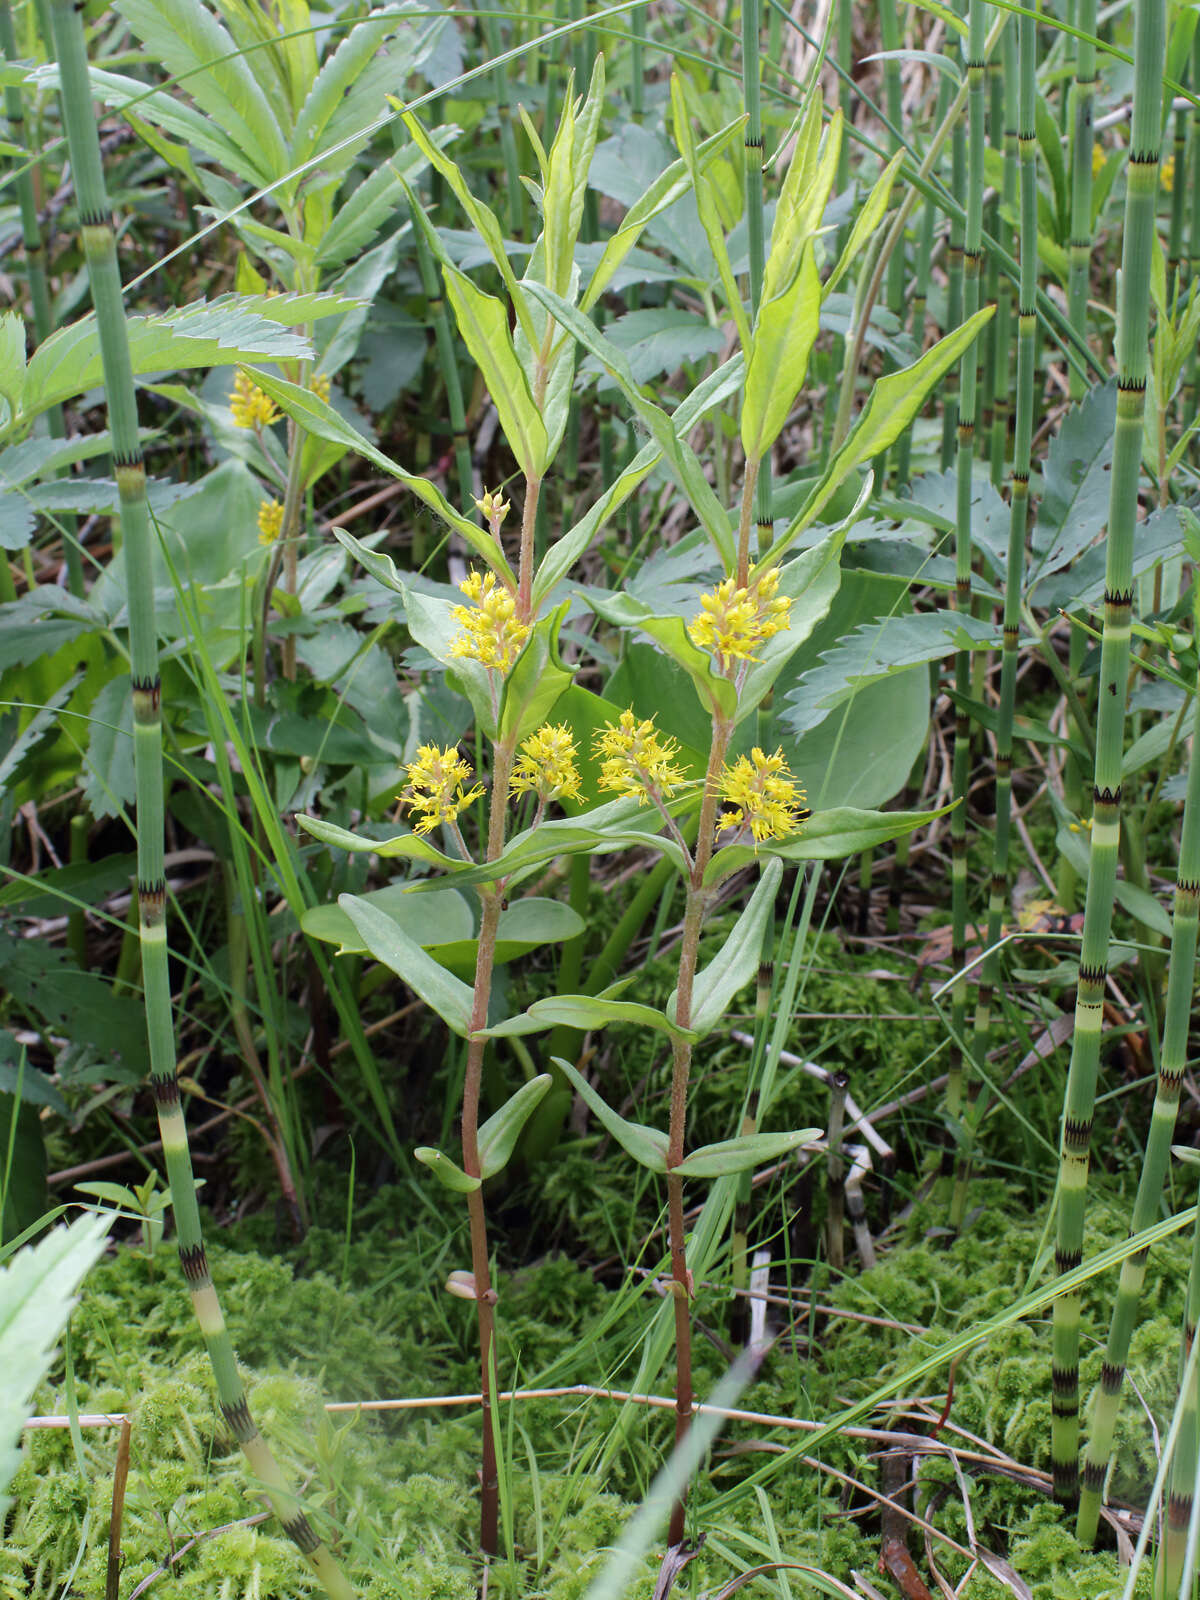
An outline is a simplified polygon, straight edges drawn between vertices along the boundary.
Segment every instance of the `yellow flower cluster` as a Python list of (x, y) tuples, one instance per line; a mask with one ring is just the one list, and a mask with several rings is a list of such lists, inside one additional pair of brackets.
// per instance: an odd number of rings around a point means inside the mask
[(577, 749), (567, 725), (545, 724), (522, 742), (510, 782), (510, 794), (533, 792), (544, 802), (566, 798), (581, 801), (580, 775), (575, 763)]
[(600, 787), (645, 803), (652, 795), (665, 798), (686, 780), (684, 772), (672, 763), (679, 749), (674, 739), (661, 739), (652, 719), (639, 721), (630, 709), (622, 712), (617, 724), (608, 723), (597, 735), (595, 742), (596, 754), (602, 758)]
[(283, 514), (283, 504), (276, 499), (261, 501), (258, 509), (257, 520), (260, 544), (270, 546), (277, 540), (282, 530)]
[(473, 603), (473, 607), (457, 606), (452, 609), (453, 618), (464, 631), (451, 642), (450, 651), (453, 656), (474, 659), (490, 669), (505, 674), (515, 662), (529, 634), (528, 626), (518, 621), (515, 615), (515, 597), (489, 570), (485, 575), (474, 570), (459, 586), (463, 594)]
[(468, 790), (464, 787), (471, 779), (473, 770), (454, 747), (440, 748), (433, 745), (425, 745), (418, 748), (418, 759), (407, 766), (408, 782), (399, 797), (402, 804), (421, 814), (414, 823), (414, 832), (425, 835), (441, 822), (454, 823), (460, 811), (482, 796), (485, 791), (481, 783)]
[(278, 419), (279, 413), (274, 402), (263, 390), (258, 387), (244, 370), (239, 369), (236, 375), (230, 404), (234, 422), (240, 428), (260, 428), (269, 425)]
[(777, 595), (781, 570), (774, 566), (748, 587), (738, 587), (732, 577), (725, 578), (712, 592), (701, 596), (701, 613), (689, 624), (688, 631), (696, 646), (710, 651), (719, 658), (722, 670), (727, 670), (732, 662), (756, 660), (755, 652), (761, 644), (789, 626), (791, 600)]
[(721, 800), (735, 809), (721, 814), (718, 826), (739, 828), (749, 826), (756, 844), (783, 838), (798, 832), (803, 820), (802, 812), (806, 798), (804, 790), (793, 781), (780, 748), (769, 757), (756, 746), (749, 757), (741, 756), (723, 769), (718, 783)]
[(309, 381), (310, 392), (315, 396), (326, 403), (330, 402), (331, 392), (331, 380), (329, 376), (324, 374), (314, 374)]

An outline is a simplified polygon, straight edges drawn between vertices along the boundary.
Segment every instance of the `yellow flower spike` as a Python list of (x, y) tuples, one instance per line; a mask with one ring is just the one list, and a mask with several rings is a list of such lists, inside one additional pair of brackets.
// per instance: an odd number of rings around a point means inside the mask
[(510, 503), (502, 499), (502, 488), (494, 491), (485, 491), (483, 498), (473, 500), (476, 508), (489, 524), (493, 533), (497, 535), (510, 508)]
[(280, 414), (273, 400), (255, 384), (247, 372), (239, 368), (236, 375), (230, 404), (234, 422), (240, 428), (258, 428), (267, 426), (277, 420)]
[(510, 794), (535, 792), (542, 802), (567, 798), (578, 801), (582, 800), (580, 775), (575, 763), (577, 749), (568, 726), (545, 724), (522, 742), (510, 782)]
[(408, 782), (399, 795), (400, 802), (419, 815), (413, 824), (416, 834), (425, 834), (441, 823), (455, 823), (459, 812), (482, 796), (485, 791), (481, 783), (465, 789), (474, 771), (454, 747), (441, 748), (433, 745), (419, 746), (417, 760), (407, 766)]
[(270, 546), (277, 540), (282, 530), (284, 508), (280, 501), (272, 499), (261, 501), (257, 513), (257, 524), (259, 531), (259, 543), (265, 546)]
[(451, 641), (450, 652), (453, 656), (474, 659), (489, 669), (505, 675), (516, 661), (530, 632), (529, 627), (515, 619), (515, 595), (499, 581), (494, 573), (473, 571), (458, 587), (473, 606), (454, 606), (452, 616), (464, 631)]
[(329, 403), (331, 396), (331, 380), (329, 376), (324, 374), (315, 374), (310, 378), (309, 387), (311, 393), (324, 402)]
[(754, 661), (760, 645), (789, 626), (791, 600), (777, 595), (781, 569), (773, 566), (747, 587), (738, 587), (732, 577), (727, 577), (711, 592), (701, 597), (701, 611), (687, 627), (694, 644), (717, 656), (721, 670), (726, 671), (736, 661)]
[(756, 844), (788, 837), (799, 831), (805, 818), (806, 793), (789, 772), (781, 748), (769, 756), (756, 746), (749, 757), (741, 756), (723, 769), (718, 782), (719, 797), (733, 809), (720, 815), (718, 828), (749, 826)]
[(1093, 179), (1099, 176), (1107, 158), (1107, 152), (1097, 140), (1092, 147), (1092, 171)]
[(608, 723), (596, 736), (595, 745), (596, 754), (602, 757), (600, 787), (646, 804), (653, 792), (664, 799), (687, 780), (684, 771), (671, 763), (678, 752), (676, 740), (661, 738), (651, 719), (639, 721), (630, 709), (622, 712), (617, 724)]

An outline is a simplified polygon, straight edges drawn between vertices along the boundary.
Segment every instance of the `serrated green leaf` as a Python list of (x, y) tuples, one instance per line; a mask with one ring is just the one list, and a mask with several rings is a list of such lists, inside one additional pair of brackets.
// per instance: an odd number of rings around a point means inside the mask
[(423, 1146), (413, 1149), (414, 1158), (431, 1170), (445, 1188), (453, 1192), (462, 1194), (474, 1192), (481, 1187), (481, 1179), (469, 1175), (451, 1159), (434, 1147)]
[(801, 1146), (821, 1137), (822, 1129), (811, 1128), (788, 1133), (764, 1133), (745, 1135), (700, 1147), (671, 1170), (673, 1175), (697, 1178), (715, 1178), (733, 1175), (776, 1160)]
[(78, 1286), (103, 1251), (110, 1223), (105, 1217), (85, 1216), (45, 1234), (38, 1242), (18, 1250), (0, 1270), (0, 1365), (6, 1377), (0, 1396), (0, 1516), (11, 1502), (5, 1492), (20, 1462), (20, 1439), (34, 1391), (52, 1364), (55, 1345), (73, 1309)]
[(414, 940), (404, 933), (391, 918), (357, 895), (341, 894), (337, 903), (347, 912), (371, 954), (391, 970), (442, 1017), (452, 1031), (464, 1037), (469, 1034), (474, 992), (468, 986), (450, 974)]
[(528, 1081), (496, 1112), (478, 1129), (478, 1146), (482, 1176), (487, 1179), (505, 1168), (523, 1128), (554, 1082), (551, 1074), (542, 1073)]
[(652, 1172), (665, 1173), (668, 1144), (667, 1136), (656, 1129), (628, 1121), (610, 1108), (600, 1095), (582, 1076), (573, 1065), (562, 1058), (555, 1057), (554, 1061), (605, 1129), (634, 1160)]

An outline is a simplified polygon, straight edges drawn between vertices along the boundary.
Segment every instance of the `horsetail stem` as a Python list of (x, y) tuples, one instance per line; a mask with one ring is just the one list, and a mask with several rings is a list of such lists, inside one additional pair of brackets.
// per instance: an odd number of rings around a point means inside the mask
[(299, 1499), (253, 1421), (205, 1251), (177, 1075), (166, 921), (161, 689), (154, 609), (153, 546), (131, 360), (116, 246), (91, 98), (82, 14), (67, 0), (53, 0), (50, 16), (61, 81), (61, 103), (101, 351), (124, 548), (134, 712), (134, 750), (137, 809), (137, 894), (143, 984), (154, 1096), (177, 1229), (180, 1261), (213, 1371), (221, 1413), (280, 1522), (332, 1600), (350, 1600), (355, 1592), (305, 1515)]
[[(1187, 1063), (1190, 1014), (1198, 934), (1200, 930), (1200, 758), (1194, 753), (1190, 764), (1184, 809), (1169, 961), (1166, 1009), (1154, 1107), (1130, 1222), (1130, 1236), (1150, 1226), (1157, 1219), (1170, 1157), (1183, 1075)], [(1076, 1537), (1086, 1546), (1095, 1542), (1103, 1487), (1111, 1454), (1127, 1359), (1146, 1270), (1147, 1252), (1139, 1252), (1123, 1262), (1105, 1350), (1100, 1383), (1083, 1470)], [(1193, 752), (1200, 752), (1200, 682), (1193, 710)]]
[(1193, 1231), (1193, 1242), (1183, 1323), (1180, 1368), (1180, 1419), (1172, 1461), (1166, 1521), (1153, 1592), (1156, 1600), (1175, 1600), (1192, 1594), (1196, 1544), (1191, 1536), (1197, 1477), (1196, 1465), (1200, 1448), (1200, 1370), (1193, 1352), (1197, 1328), (1200, 1323), (1200, 1217)]
[[(1076, 39), (1075, 78), (1073, 88), (1074, 111), (1071, 150), (1071, 194), (1068, 293), (1068, 313), (1071, 325), (1080, 337), (1087, 339), (1087, 305), (1093, 244), (1091, 211), (1093, 182), (1094, 106), (1097, 75), (1095, 45), (1090, 41), (1097, 31), (1097, 0), (1079, 0), (1078, 25), (1082, 36)], [(1078, 401), (1085, 392), (1086, 374), (1073, 363), (1069, 368), (1069, 392), (1072, 400)]]
[[(1000, 700), (996, 740), (995, 793), (995, 827), (985, 943), (986, 952), (980, 973), (974, 1035), (974, 1058), (982, 1064), (988, 1055), (991, 1030), (991, 1004), (999, 969), (1002, 922), (1008, 908), (1011, 819), (1013, 729), (1019, 649), (1019, 623), (1028, 517), (1036, 358), (1037, 220), (1037, 153), (1034, 89), (1035, 72), (1034, 47), (1035, 25), (1021, 18), (1018, 111), (1021, 216), (1018, 329), (1017, 398), (1004, 602)], [(970, 1118), (951, 1207), (951, 1227), (959, 1229), (964, 1219), (971, 1146), (987, 1106), (981, 1099)]]
[[(1139, 0), (1134, 11), (1134, 81), (1132, 125), (1116, 329), (1117, 411), (1110, 493), (1094, 780), (1094, 805), (1072, 1050), (1064, 1103), (1055, 1264), (1061, 1275), (1081, 1263), (1089, 1158), (1120, 834), (1121, 774), (1131, 639), (1132, 569), (1146, 384), (1151, 255), (1154, 242), (1165, 40), (1164, 0)], [(1052, 1459), (1056, 1499), (1073, 1504), (1078, 1492), (1079, 1382), (1078, 1378), (1080, 1294), (1073, 1292), (1054, 1301)]]
[[(967, 918), (967, 833), (966, 800), (970, 763), (970, 725), (966, 706), (971, 690), (971, 656), (968, 650), (958, 650), (955, 659), (956, 708), (953, 765), (953, 791), (956, 804), (951, 823), (952, 859), (952, 966), (957, 975), (952, 989), (951, 1016), (952, 1040), (946, 1110), (953, 1122), (962, 1114), (964, 1083), (964, 1041), (968, 982), (964, 973)], [(984, 175), (986, 62), (984, 0), (970, 0), (966, 61), (968, 109), (965, 225), (963, 235), (963, 318), (970, 320), (979, 307)], [(972, 544), (971, 529), (978, 360), (977, 342), (972, 341), (960, 362), (957, 455), (955, 609), (969, 615), (972, 608)]]
[[(765, 264), (764, 213), (764, 146), (761, 112), (760, 6), (757, 0), (744, 0), (742, 8), (742, 75), (744, 108), (746, 116), (744, 174), (751, 323), (757, 318), (762, 292)], [(773, 536), (771, 462), (769, 453), (761, 459), (755, 489), (754, 515), (758, 550), (763, 551), (769, 547)], [(821, 92), (815, 83), (812, 93)]]
[[(15, 179), (35, 339), (40, 346), (55, 329), (46, 266), (46, 255), (41, 233), (32, 165), (22, 161), (15, 175)], [(74, 537), (74, 517), (64, 517), (61, 522), (68, 590), (81, 598), (84, 593), (83, 571), (79, 548)], [(17, 143), (21, 143), (26, 119), (21, 88), (10, 84), (4, 90), (5, 116)], [(6, 60), (16, 63), (19, 55), (9, 0), (0, 0), (0, 47)], [(65, 438), (65, 426), (61, 404), (54, 404), (47, 412), (47, 427), (52, 439)]]

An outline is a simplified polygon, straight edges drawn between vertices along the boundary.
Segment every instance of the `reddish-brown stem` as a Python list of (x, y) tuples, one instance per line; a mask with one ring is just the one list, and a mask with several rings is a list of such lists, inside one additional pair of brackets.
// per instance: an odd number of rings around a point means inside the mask
[[(496, 1294), (491, 1287), (486, 1219), (481, 1188), (467, 1196), (480, 1357), (482, 1446), (481, 1457), (480, 1546), (488, 1556), (497, 1554), (498, 1510), (498, 1478), (492, 1404)], [(483, 1062), (487, 1041), (473, 1036), (486, 1026), (502, 897), (496, 884), (480, 889), (482, 908), (463, 1098), (461, 1143), (464, 1170), (474, 1178), (482, 1176), (478, 1144), (478, 1128)], [(494, 745), (487, 860), (494, 860), (503, 849), (509, 780), (513, 757), (512, 743)]]
[(751, 532), (754, 526), (753, 508), (757, 481), (761, 463), (759, 459), (747, 459), (745, 469), (739, 526), (736, 581), (739, 588), (748, 587), (749, 575), (749, 556)]
[(537, 508), (541, 485), (541, 479), (529, 478), (526, 482), (526, 488), (522, 519), (519, 565), (519, 583), (516, 610), (517, 621), (528, 625), (532, 620), (532, 588), (534, 561), (534, 540)]
[[(675, 1303), (676, 1371), (675, 1447), (681, 1446), (691, 1424), (693, 1402), (690, 1309), (692, 1285), (687, 1263), (682, 1179), (671, 1171), (684, 1160), (688, 1085), (690, 1076), (692, 1045), (687, 1039), (674, 1040), (667, 1167), (669, 1241)], [(703, 882), (715, 839), (719, 777), (732, 732), (732, 724), (716, 718), (699, 820), (699, 828), (687, 893), (679, 960), (675, 1020), (680, 1028), (689, 1028), (699, 943), (707, 897)], [(672, 1547), (682, 1542), (685, 1530), (686, 1488), (672, 1507), (668, 1539)]]

